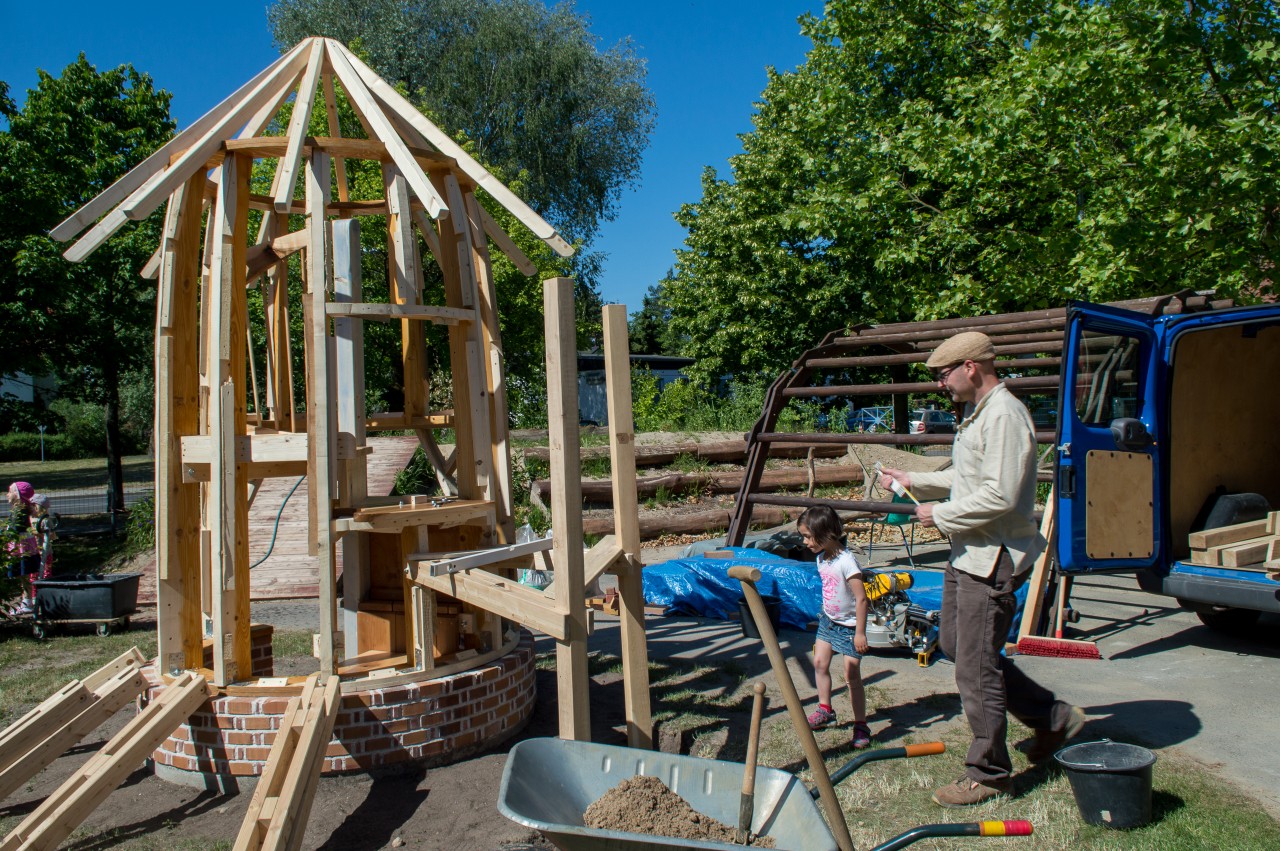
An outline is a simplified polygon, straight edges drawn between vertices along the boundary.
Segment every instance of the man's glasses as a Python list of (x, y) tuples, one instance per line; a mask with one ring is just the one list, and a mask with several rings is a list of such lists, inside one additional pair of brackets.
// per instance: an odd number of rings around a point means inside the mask
[(960, 367), (963, 366), (963, 362), (962, 362), (938, 371), (935, 375), (935, 379), (941, 384), (945, 384), (953, 372)]

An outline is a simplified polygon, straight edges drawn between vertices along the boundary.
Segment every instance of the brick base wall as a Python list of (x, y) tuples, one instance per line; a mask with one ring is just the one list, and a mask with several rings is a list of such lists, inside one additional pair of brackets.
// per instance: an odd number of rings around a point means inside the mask
[[(448, 764), (504, 741), (524, 727), (531, 713), (537, 696), (532, 635), (524, 629), (514, 650), (484, 666), (448, 676), (411, 683), (344, 693), (322, 773), (330, 774), (388, 768)], [(262, 774), (289, 698), (285, 696), (222, 696), (209, 699), (151, 755), (158, 764), (179, 771), (218, 775), (251, 776)], [(161, 687), (154, 670), (147, 670), (152, 682), (148, 697), (157, 695)]]

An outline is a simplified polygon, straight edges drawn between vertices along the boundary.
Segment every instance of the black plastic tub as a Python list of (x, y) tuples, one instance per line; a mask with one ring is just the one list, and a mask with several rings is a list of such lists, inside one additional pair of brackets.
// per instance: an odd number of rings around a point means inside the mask
[(64, 620), (81, 621), (107, 621), (120, 619), (136, 612), (140, 573), (123, 573), (102, 575), (92, 574), (75, 577), (34, 581), (36, 619), (50, 621)]
[(1104, 739), (1069, 746), (1057, 752), (1054, 758), (1066, 773), (1083, 820), (1090, 824), (1119, 829), (1139, 827), (1149, 823), (1152, 817), (1152, 776), (1156, 755), (1146, 748)]
[[(760, 639), (761, 636), (745, 596), (737, 599), (741, 622), (742, 633), (745, 638)], [(771, 595), (760, 595), (770, 622), (776, 635), (780, 627), (781, 601), (779, 597)]]

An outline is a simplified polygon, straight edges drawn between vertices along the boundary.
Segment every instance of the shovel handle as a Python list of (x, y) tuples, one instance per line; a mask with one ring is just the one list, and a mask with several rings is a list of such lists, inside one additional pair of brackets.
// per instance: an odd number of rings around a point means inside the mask
[(750, 795), (754, 793), (755, 778), (758, 756), (760, 729), (763, 710), (764, 696), (766, 688), (763, 682), (757, 682), (754, 686), (753, 704), (746, 760), (746, 767), (741, 794)]

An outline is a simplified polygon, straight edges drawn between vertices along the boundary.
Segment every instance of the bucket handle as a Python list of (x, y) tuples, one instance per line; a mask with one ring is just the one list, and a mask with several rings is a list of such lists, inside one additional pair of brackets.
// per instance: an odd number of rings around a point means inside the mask
[[(1059, 758), (1059, 762), (1066, 766), (1073, 768), (1084, 768), (1105, 769), (1107, 766), (1103, 763), (1086, 763), (1068, 762)], [(1082, 747), (1086, 745), (1097, 744), (1112, 744), (1113, 740), (1106, 738), (1101, 739), (1089, 742), (1078, 743), (1071, 747)]]

